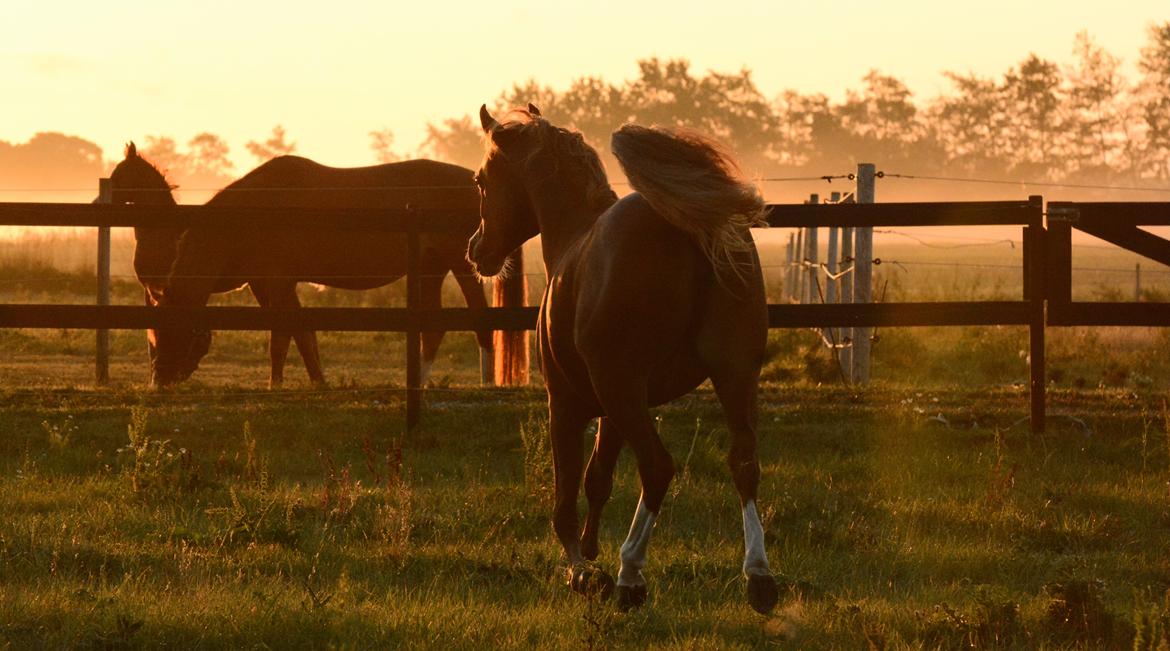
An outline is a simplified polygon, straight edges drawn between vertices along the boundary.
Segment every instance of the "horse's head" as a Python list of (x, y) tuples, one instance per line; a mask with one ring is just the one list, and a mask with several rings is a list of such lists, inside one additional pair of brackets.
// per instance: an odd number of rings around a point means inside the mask
[(474, 177), (480, 193), (480, 225), (468, 242), (467, 258), (479, 275), (487, 277), (498, 275), (503, 269), (507, 256), (526, 241), (539, 234), (539, 226), (529, 193), (524, 182), (525, 168), (533, 152), (534, 146), (524, 127), (533, 120), (540, 119), (540, 112), (530, 104), (528, 111), (517, 111), (518, 119), (499, 124), (482, 105), (480, 111), (481, 124), (487, 137), (487, 153), (483, 164)]
[[(188, 379), (198, 367), (200, 361), (209, 352), (211, 337), (210, 330), (178, 326), (164, 326), (148, 332), (148, 337), (155, 350), (155, 354), (152, 359), (151, 384), (157, 386), (168, 386)], [(156, 294), (155, 304), (162, 306), (176, 304), (164, 290)]]
[(151, 374), (151, 385), (168, 386), (187, 380), (198, 367), (201, 360), (209, 351), (211, 336), (210, 330), (183, 328), (160, 328), (154, 331), (154, 341), (157, 352)]
[(131, 203), (145, 205), (170, 205), (175, 203), (170, 191), (177, 187), (170, 184), (163, 173), (154, 165), (138, 154), (135, 144), (131, 142), (126, 147), (123, 161), (116, 166), (110, 176), (114, 203)]

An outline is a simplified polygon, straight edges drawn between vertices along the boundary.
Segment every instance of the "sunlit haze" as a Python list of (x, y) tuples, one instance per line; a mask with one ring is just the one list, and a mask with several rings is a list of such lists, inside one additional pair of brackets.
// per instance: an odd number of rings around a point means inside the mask
[(6, 81), (0, 108), (0, 140), (20, 143), (39, 131), (61, 131), (100, 144), (107, 158), (115, 158), (126, 140), (166, 134), (181, 142), (204, 130), (221, 135), (240, 170), (252, 165), (243, 143), (265, 137), (277, 123), (284, 126), (300, 153), (337, 166), (373, 163), (369, 131), (392, 129), (395, 150), (412, 153), (424, 139), (426, 123), (469, 114), (516, 82), (532, 79), (559, 89), (577, 77), (593, 74), (618, 83), (635, 75), (637, 59), (651, 56), (688, 58), (697, 72), (751, 69), (760, 88), (769, 98), (788, 88), (838, 97), (872, 68), (903, 79), (921, 100), (946, 91), (945, 70), (997, 76), (1032, 52), (1058, 62), (1070, 60), (1075, 33), (1086, 29), (1099, 44), (1132, 66), (1149, 24), (1170, 17), (1166, 0), (1143, 0), (1120, 3), (991, 1), (979, 3), (840, 1), (832, 3), (723, 2), (611, 2), (576, 3), (382, 2), (136, 2), (117, 0), (110, 2), (26, 2), (6, 4), (0, 29), (0, 77)]

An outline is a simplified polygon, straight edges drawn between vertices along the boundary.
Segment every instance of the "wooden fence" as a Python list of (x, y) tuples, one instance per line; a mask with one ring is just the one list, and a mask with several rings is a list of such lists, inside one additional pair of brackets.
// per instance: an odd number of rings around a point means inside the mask
[[(336, 211), (190, 206), (169, 207), (97, 204), (44, 204), (0, 203), (0, 225), (93, 227), (103, 229), (140, 226), (226, 228), (246, 222), (254, 228), (368, 230), (403, 232), (409, 242), (406, 308), (315, 308), (281, 309), (246, 307), (157, 307), (108, 305), (108, 294), (95, 305), (0, 304), (0, 328), (138, 329), (179, 325), (217, 330), (313, 330), (405, 332), (407, 340), (407, 426), (417, 424), (421, 407), (420, 339), (422, 331), (505, 330), (533, 329), (537, 308), (421, 309), (419, 303), (419, 234), (454, 229), (467, 220), (448, 213), (406, 209), (344, 212), (342, 220)], [(859, 229), (881, 226), (952, 226), (1015, 225), (1024, 228), (1024, 294), (1019, 301), (796, 305), (776, 304), (768, 305), (771, 328), (810, 327), (870, 328), (880, 326), (1025, 325), (1031, 328), (1031, 427), (1038, 432), (1044, 428), (1044, 319), (1043, 208), (1040, 196), (1024, 201), (943, 203), (831, 204), (770, 205), (767, 220), (771, 226), (793, 228), (841, 227)], [(97, 378), (106, 378), (105, 360), (99, 354)]]
[[(374, 211), (115, 205), (108, 203), (109, 184), (103, 179), (97, 204), (0, 203), (0, 226), (95, 227), (99, 234), (97, 305), (0, 304), (0, 328), (93, 328), (98, 336), (96, 380), (108, 381), (108, 357), (104, 343), (108, 329), (138, 329), (179, 326), (221, 330), (311, 330), (404, 332), (406, 336), (406, 406), (408, 427), (417, 423), (421, 412), (421, 333), (426, 331), (523, 330), (535, 327), (537, 307), (420, 309), (419, 234), (466, 228), (466, 215), (403, 208)], [(1170, 203), (1049, 203), (1046, 229), (1043, 199), (1035, 195), (1024, 201), (872, 204), (873, 165), (859, 166), (859, 203), (774, 204), (768, 207), (767, 223), (773, 227), (794, 228), (808, 235), (789, 249), (797, 256), (808, 250), (817, 228), (842, 229), (841, 234), (871, 232), (874, 227), (954, 226), (1020, 226), (1023, 235), (1022, 296), (1014, 301), (869, 303), (871, 239), (861, 236), (854, 251), (845, 251), (854, 239), (841, 239), (842, 255), (856, 258), (854, 303), (769, 304), (771, 328), (854, 328), (856, 348), (865, 349), (872, 327), (912, 326), (1016, 325), (1030, 328), (1030, 407), (1032, 431), (1045, 428), (1045, 326), (1096, 325), (1170, 326), (1170, 303), (1111, 303), (1071, 301), (1071, 232), (1080, 230), (1165, 264), (1170, 264), (1170, 242), (1138, 227), (1170, 225)], [(407, 302), (405, 308), (357, 308), (157, 307), (109, 305), (109, 239), (110, 228), (155, 227), (235, 228), (242, 222), (254, 228), (297, 230), (333, 229), (401, 232), (408, 240)], [(784, 286), (789, 295), (798, 290), (791, 279)], [(827, 270), (838, 273), (831, 258)]]

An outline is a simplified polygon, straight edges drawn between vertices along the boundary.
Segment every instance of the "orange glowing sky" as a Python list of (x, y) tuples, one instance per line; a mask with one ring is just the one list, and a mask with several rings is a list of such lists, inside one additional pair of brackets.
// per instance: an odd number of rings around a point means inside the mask
[(393, 129), (398, 151), (413, 151), (422, 140), (426, 123), (473, 112), (514, 82), (531, 78), (562, 89), (576, 76), (599, 75), (616, 82), (634, 76), (636, 59), (652, 56), (689, 58), (695, 71), (752, 69), (761, 91), (772, 97), (787, 88), (839, 97), (873, 67), (902, 79), (923, 100), (947, 90), (943, 70), (998, 76), (1031, 52), (1061, 62), (1070, 60), (1074, 35), (1085, 29), (1105, 48), (1132, 66), (1150, 23), (1170, 19), (1167, 0), (1129, 0), (1118, 2), (988, 0), (978, 3), (926, 1), (746, 2), (742, 0), (560, 3), (547, 1), (492, 4), (462, 1), (398, 2), (203, 1), (9, 2), (0, 7), (0, 140), (22, 142), (39, 130), (62, 131), (96, 141), (112, 159), (126, 140), (165, 133), (183, 142), (203, 130), (226, 138), (241, 172), (253, 165), (243, 146), (250, 139), (262, 140), (278, 122), (297, 143), (297, 152), (337, 166), (373, 163), (368, 133), (376, 129)]

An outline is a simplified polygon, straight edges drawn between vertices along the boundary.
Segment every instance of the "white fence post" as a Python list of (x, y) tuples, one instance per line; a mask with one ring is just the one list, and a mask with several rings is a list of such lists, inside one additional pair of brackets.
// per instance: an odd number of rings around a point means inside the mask
[[(109, 226), (98, 226), (96, 267), (97, 283), (97, 294), (96, 303), (100, 306), (108, 306), (110, 302), (111, 231)], [(98, 385), (109, 384), (109, 330), (99, 328), (96, 332), (96, 369), (95, 378)], [(112, 184), (110, 178), (100, 178), (99, 183), (99, 195), (96, 203), (107, 204), (112, 203)]]
[[(871, 226), (857, 228), (856, 232), (854, 302), (865, 304), (872, 303), (872, 290), (873, 230)], [(853, 344), (853, 376), (855, 384), (868, 384), (870, 377), (871, 327), (855, 328)], [(875, 165), (868, 163), (858, 163), (856, 194), (858, 203), (863, 204), (873, 204), (875, 199)]]
[[(806, 251), (805, 258), (809, 264), (807, 271), (808, 284), (806, 304), (818, 304), (821, 300), (819, 288), (819, 256), (818, 235), (819, 229), (815, 227), (809, 227), (806, 239)], [(810, 194), (810, 204), (817, 205), (821, 202), (818, 194)]]

